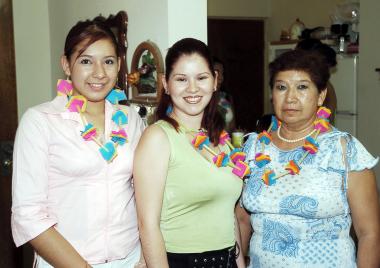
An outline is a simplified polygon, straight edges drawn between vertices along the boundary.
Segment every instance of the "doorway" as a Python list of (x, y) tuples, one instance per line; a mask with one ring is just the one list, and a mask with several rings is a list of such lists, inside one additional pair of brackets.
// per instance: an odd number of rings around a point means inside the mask
[(213, 55), (219, 59), (224, 63), (225, 86), (227, 94), (231, 95), (234, 111), (236, 128), (249, 132), (255, 130), (256, 122), (262, 115), (264, 111), (264, 38), (264, 20), (230, 19), (208, 18), (208, 45)]
[(17, 106), (16, 83), (15, 58), (13, 27), (12, 0), (0, 0), (0, 99), (0, 114), (1, 118), (0, 137), (0, 232), (0, 267), (15, 268), (32, 267), (32, 251), (30, 246), (26, 245), (19, 248), (16, 248), (12, 238), (11, 229), (11, 201), (12, 165), (13, 143), (17, 125)]

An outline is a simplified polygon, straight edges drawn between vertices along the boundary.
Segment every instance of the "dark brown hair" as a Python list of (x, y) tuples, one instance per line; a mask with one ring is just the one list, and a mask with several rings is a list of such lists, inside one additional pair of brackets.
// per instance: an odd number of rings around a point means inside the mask
[(272, 62), (269, 65), (269, 82), (271, 89), (273, 89), (274, 83), (276, 77), (279, 72), (294, 70), (298, 71), (302, 71), (306, 73), (310, 76), (311, 81), (315, 84), (319, 93), (326, 88), (329, 77), (330, 79), (329, 67), (324, 57), (319, 53), (314, 51), (310, 51), (300, 50), (296, 49), (296, 50), (289, 51), (282, 54)]
[(106, 39), (110, 40), (114, 47), (118, 57), (120, 54), (120, 49), (117, 42), (116, 38), (112, 31), (105, 23), (105, 17), (99, 16), (92, 20), (80, 21), (75, 25), (71, 29), (68, 34), (66, 38), (64, 50), (64, 54), (67, 58), (68, 61), (70, 61), (70, 57), (77, 51), (78, 45), (85, 41), (87, 42), (81, 48), (78, 52), (79, 57), (88, 47), (94, 43), (99, 40)]
[(330, 68), (337, 66), (336, 53), (333, 48), (321, 42), (320, 40), (312, 38), (308, 38), (310, 39), (304, 39), (297, 43), (296, 48), (296, 49), (300, 49), (308, 51), (315, 51), (320, 53), (325, 57), (326, 61)]
[[(165, 79), (168, 81), (174, 66), (182, 56), (196, 54), (204, 58), (213, 77), (215, 77), (212, 58), (208, 47), (202, 42), (193, 38), (185, 38), (178, 41), (171, 47), (169, 49), (165, 59)], [(201, 127), (207, 130), (211, 142), (215, 145), (217, 145), (219, 141), (219, 137), (225, 125), (224, 121), (221, 115), (217, 110), (218, 100), (217, 94), (214, 92), (209, 103), (205, 108), (201, 124)], [(163, 91), (160, 97), (160, 101), (156, 113), (156, 120), (164, 120), (171, 124), (177, 131), (179, 126), (177, 121), (167, 115), (167, 111), (173, 104), (170, 96)]]

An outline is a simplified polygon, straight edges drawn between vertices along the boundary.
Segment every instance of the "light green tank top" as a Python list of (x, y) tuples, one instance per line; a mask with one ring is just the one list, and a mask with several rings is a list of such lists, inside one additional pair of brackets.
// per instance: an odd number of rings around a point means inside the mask
[[(231, 167), (217, 167), (202, 156), (191, 144), (183, 131), (177, 132), (168, 122), (158, 120), (157, 124), (166, 132), (170, 145), (170, 160), (164, 193), (160, 224), (167, 252), (178, 253), (196, 253), (229, 247), (235, 245), (235, 233), (234, 208), (242, 189), (242, 180), (232, 173)], [(224, 146), (223, 151), (229, 150)]]

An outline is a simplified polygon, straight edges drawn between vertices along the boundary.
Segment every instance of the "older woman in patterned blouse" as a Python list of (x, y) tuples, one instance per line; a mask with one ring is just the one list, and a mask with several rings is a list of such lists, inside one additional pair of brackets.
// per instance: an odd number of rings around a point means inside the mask
[[(326, 62), (319, 56), (311, 52), (294, 50), (283, 54), (270, 64), (270, 83), (272, 90), (274, 112), (276, 116), (267, 134), (251, 134), (244, 147), (253, 174), (246, 180), (241, 200), (242, 207), (238, 209), (240, 227), (245, 245), (243, 249), (248, 247), (249, 233), (252, 227), (253, 233), (249, 245), (250, 267), (380, 267), (380, 221), (379, 202), (375, 176), (372, 169), (378, 162), (356, 138), (329, 125), (326, 110), (318, 110), (322, 104), (326, 95), (326, 85), (329, 78), (329, 71)], [(358, 238), (357, 258), (354, 243), (349, 234), (352, 222)]]

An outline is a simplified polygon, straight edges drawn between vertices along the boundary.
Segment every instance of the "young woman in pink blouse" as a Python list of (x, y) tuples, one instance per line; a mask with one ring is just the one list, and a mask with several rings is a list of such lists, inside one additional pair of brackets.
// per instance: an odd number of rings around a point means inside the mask
[(143, 129), (142, 121), (134, 110), (117, 103), (126, 97), (122, 90), (114, 90), (120, 65), (116, 40), (111, 30), (98, 19), (78, 23), (68, 33), (61, 61), (64, 73), (72, 80), (61, 80), (58, 84), (58, 96), (51, 101), (31, 108), (23, 115), (16, 136), (14, 154), (12, 221), (13, 236), (17, 247), (29, 241), (36, 253), (36, 267), (133, 267), (140, 262), (140, 246), (132, 181), (132, 164), (134, 151)]

